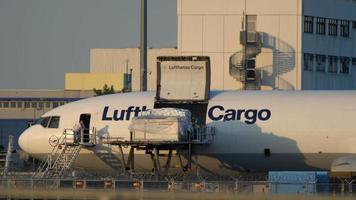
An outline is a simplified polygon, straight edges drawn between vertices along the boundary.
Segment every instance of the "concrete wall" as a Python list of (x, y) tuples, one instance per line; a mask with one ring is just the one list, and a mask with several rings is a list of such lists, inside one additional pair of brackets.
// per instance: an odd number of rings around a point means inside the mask
[[(307, 33), (303, 33), (303, 52), (315, 54), (326, 55), (352, 57), (356, 58), (356, 29), (352, 28), (352, 21), (356, 21), (356, 0), (305, 0), (303, 3), (303, 11), (304, 15), (318, 17), (328, 18), (342, 20), (350, 20), (350, 37), (340, 37), (340, 23), (338, 27), (338, 36), (328, 36), (328, 26), (326, 22), (326, 34), (324, 35), (315, 34), (316, 24), (314, 19), (314, 34)], [(303, 89), (356, 89), (356, 66), (352, 66), (350, 62), (350, 74), (333, 73), (323, 72), (309, 71), (303, 71)]]
[(123, 88), (123, 74), (121, 73), (66, 73), (65, 76), (65, 90), (85, 90), (102, 89), (105, 84), (109, 87), (112, 85), (114, 87), (115, 91), (121, 91)]
[[(139, 48), (126, 48), (122, 49), (90, 49), (90, 72), (93, 73), (101, 72), (102, 73), (126, 73), (126, 66), (128, 66), (128, 69), (132, 69), (133, 77), (132, 83), (132, 87), (133, 91), (138, 91), (140, 88), (140, 53)], [(148, 52), (148, 90), (156, 90), (156, 81), (157, 73), (156, 56), (171, 56), (177, 54), (177, 49), (173, 48), (162, 48), (160, 49), (149, 49)]]
[(257, 67), (262, 69), (263, 73), (263, 89), (300, 89), (301, 81), (300, 75), (301, 41), (301, 37), (300, 33), (301, 27), (301, 0), (233, 0), (177, 0), (178, 28), (178, 55), (203, 55), (210, 56), (212, 69), (212, 89), (224, 89), (224, 90), (241, 88), (241, 84), (229, 76), (229, 59), (231, 55), (238, 51), (242, 50), (239, 39), (239, 33), (242, 26), (243, 14), (253, 15), (257, 15), (257, 30), (263, 33), (264, 44), (262, 52), (257, 58)]

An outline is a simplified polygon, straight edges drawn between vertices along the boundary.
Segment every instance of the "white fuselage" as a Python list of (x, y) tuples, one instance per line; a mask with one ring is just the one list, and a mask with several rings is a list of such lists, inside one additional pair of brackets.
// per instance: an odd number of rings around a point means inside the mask
[[(350, 91), (302, 91), (298, 92), (274, 91), (236, 91), (232, 92), (211, 92), (206, 113), (206, 125), (215, 127), (216, 133), (213, 144), (198, 146), (193, 149), (193, 162), (204, 172), (229, 175), (243, 170), (252, 171), (285, 170), (312, 170), (329, 169), (333, 160), (342, 156), (356, 154), (356, 92)], [(122, 137), (128, 141), (130, 137), (129, 127), (131, 118), (143, 110), (153, 108), (155, 103), (155, 94), (150, 92), (144, 93), (133, 93), (117, 94), (91, 98), (67, 104), (47, 113), (42, 117), (51, 116), (60, 116), (59, 128), (51, 129), (36, 125), (26, 130), (19, 139), (19, 144), (23, 150), (39, 158), (51, 152), (52, 148), (49, 144), (48, 140), (51, 135), (60, 136), (64, 129), (71, 128), (77, 123), (81, 114), (91, 114), (90, 127), (96, 127), (98, 136)], [(75, 165), (83, 168), (103, 170), (114, 170), (99, 158), (97, 154), (103, 151), (116, 152), (116, 148), (100, 144), (90, 149), (83, 149)], [(136, 161), (137, 169), (151, 170), (150, 158), (142, 152), (137, 152)], [(127, 148), (124, 153), (129, 153)]]

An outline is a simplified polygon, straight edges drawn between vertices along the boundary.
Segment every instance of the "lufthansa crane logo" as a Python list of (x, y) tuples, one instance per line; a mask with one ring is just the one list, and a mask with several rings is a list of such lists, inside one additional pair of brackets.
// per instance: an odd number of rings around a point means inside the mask
[(49, 138), (49, 142), (50, 146), (55, 147), (58, 145), (59, 140), (57, 136), (53, 135)]

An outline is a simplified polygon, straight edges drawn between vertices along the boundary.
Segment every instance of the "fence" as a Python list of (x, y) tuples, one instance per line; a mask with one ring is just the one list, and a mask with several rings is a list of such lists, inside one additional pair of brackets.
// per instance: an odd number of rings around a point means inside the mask
[(26, 189), (35, 190), (39, 189), (43, 190), (50, 189), (62, 189), (81, 190), (85, 189), (90, 190), (99, 190), (126, 191), (164, 191), (187, 192), (228, 193), (240, 193), (244, 194), (259, 193), (288, 194), (356, 194), (356, 184), (330, 183), (321, 184), (319, 183), (291, 183), (259, 181), (209, 181), (161, 181), (139, 180), (121, 180), (109, 179), (103, 180), (69, 179), (20, 179), (8, 178), (6, 179), (0, 179), (0, 190), (7, 189)]

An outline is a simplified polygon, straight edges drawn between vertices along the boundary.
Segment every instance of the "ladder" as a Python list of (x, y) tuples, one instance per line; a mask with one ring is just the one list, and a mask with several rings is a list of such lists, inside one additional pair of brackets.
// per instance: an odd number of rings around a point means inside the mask
[(32, 177), (41, 179), (56, 178), (61, 178), (67, 175), (67, 173), (71, 169), (74, 162), (79, 155), (80, 152), (83, 147), (89, 147), (95, 145), (95, 128), (93, 128), (91, 133), (94, 135), (89, 138), (91, 138), (89, 142), (83, 143), (83, 134), (79, 141), (75, 141), (75, 132), (71, 129), (65, 129), (63, 133), (57, 141), (56, 145), (54, 145), (52, 152), (46, 157), (48, 158), (43, 160), (36, 172)]

